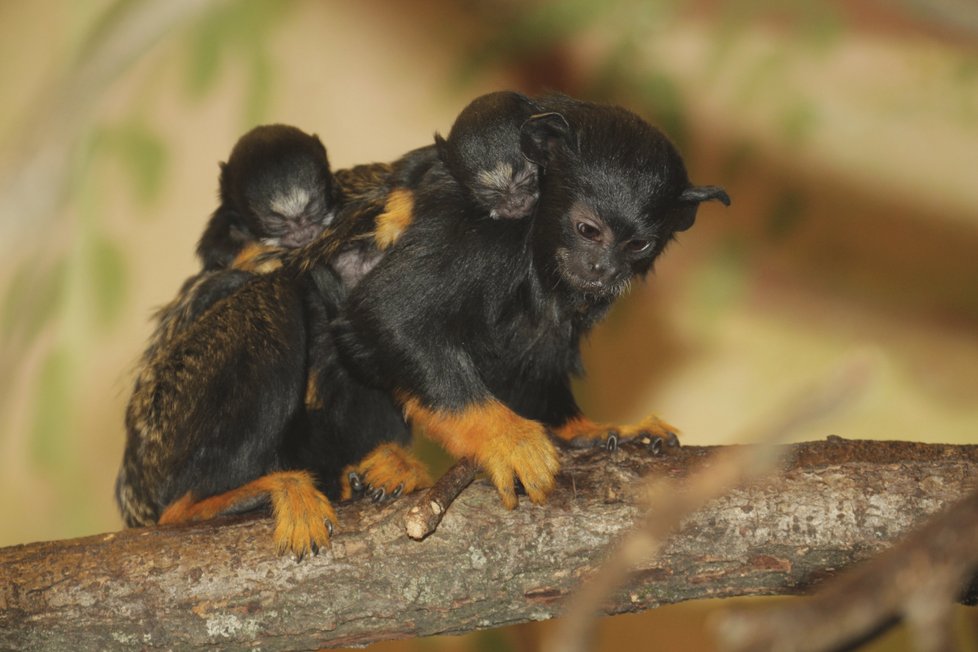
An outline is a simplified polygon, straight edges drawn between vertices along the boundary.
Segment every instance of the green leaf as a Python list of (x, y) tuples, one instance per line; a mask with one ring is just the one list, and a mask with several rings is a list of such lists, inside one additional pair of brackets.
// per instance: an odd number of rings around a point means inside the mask
[(782, 117), (782, 128), (785, 137), (789, 144), (798, 145), (808, 139), (818, 123), (818, 115), (815, 105), (811, 102), (804, 100), (799, 100), (786, 109)]
[(690, 295), (696, 314), (696, 323), (708, 325), (719, 323), (720, 315), (742, 300), (747, 290), (748, 282), (747, 252), (741, 241), (731, 238), (721, 243), (716, 254), (709, 257), (709, 263), (703, 266), (693, 275)]
[(788, 189), (781, 192), (775, 201), (767, 217), (766, 224), (766, 234), (771, 240), (778, 241), (783, 240), (795, 232), (804, 219), (806, 207), (806, 200), (803, 194), (795, 190)]
[(511, 62), (529, 54), (547, 50), (556, 43), (577, 35), (597, 22), (605, 15), (615, 10), (619, 3), (611, 0), (596, 3), (592, 0), (559, 0), (550, 2), (519, 4), (521, 9), (514, 19), (499, 25), (496, 34), (462, 61), (455, 76), (456, 84), (463, 85), (469, 83), (479, 73), (491, 67)]
[(61, 349), (50, 352), (42, 366), (38, 381), (38, 389), (35, 395), (35, 406), (30, 448), (32, 461), (38, 468), (50, 470), (64, 465), (71, 457), (67, 448), (70, 441), (70, 428), (73, 421), (72, 388), (73, 362), (69, 354)]
[(198, 24), (191, 37), (187, 88), (192, 97), (199, 98), (215, 86), (226, 61), (230, 59), (238, 59), (245, 65), (248, 77), (245, 104), (245, 120), (247, 124), (256, 124), (267, 114), (272, 95), (273, 65), (267, 49), (267, 42), (280, 17), (291, 7), (291, 3), (271, 0), (245, 0), (221, 6), (207, 14)]
[(136, 122), (130, 122), (120, 128), (116, 145), (126, 168), (129, 172), (138, 200), (144, 204), (150, 204), (158, 199), (164, 186), (168, 157), (165, 141), (146, 125)]
[(2, 303), (3, 313), (0, 322), (0, 332), (4, 342), (9, 342), (15, 338), (27, 339), (16, 344), (24, 347), (31, 343), (53, 317), (64, 298), (65, 282), (65, 260), (60, 260), (50, 266), (39, 266), (35, 260), (28, 260), (21, 264), (7, 288)]
[(100, 326), (105, 327), (115, 323), (122, 311), (127, 290), (125, 257), (121, 247), (106, 237), (97, 234), (93, 239), (91, 253), (89, 260), (93, 289), (95, 314)]
[(262, 49), (256, 48), (250, 58), (248, 91), (245, 103), (245, 117), (246, 125), (259, 125), (268, 114), (272, 96), (273, 80), (273, 67), (269, 57)]
[(673, 79), (659, 73), (651, 73), (645, 80), (640, 88), (643, 100), (656, 117), (656, 121), (662, 129), (679, 148), (683, 149), (688, 140), (689, 128), (686, 118), (685, 104), (678, 86)]
[(222, 8), (206, 14), (197, 24), (190, 34), (188, 69), (186, 80), (187, 92), (197, 100), (213, 88), (221, 70), (222, 56), (229, 33), (226, 15), (228, 8)]
[[(89, 162), (98, 157), (117, 157), (124, 171), (130, 178), (136, 199), (145, 205), (154, 202), (160, 197), (165, 186), (165, 178), (168, 167), (169, 157), (165, 141), (150, 127), (140, 120), (132, 119), (122, 123), (99, 127), (94, 131), (85, 156)], [(93, 183), (80, 184), (80, 192), (88, 210), (95, 211), (98, 204)]]

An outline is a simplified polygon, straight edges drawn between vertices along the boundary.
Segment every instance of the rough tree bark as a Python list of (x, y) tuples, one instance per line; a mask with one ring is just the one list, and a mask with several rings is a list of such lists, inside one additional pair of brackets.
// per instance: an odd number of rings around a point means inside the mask
[[(641, 477), (652, 473), (680, 478), (710, 462), (714, 448), (684, 447), (654, 458), (642, 447), (628, 446), (616, 452), (576, 451), (565, 454), (557, 488), (546, 507), (525, 502), (514, 512), (504, 511), (489, 484), (480, 479), (459, 496), (436, 531), (421, 542), (407, 538), (402, 521), (410, 499), (380, 506), (364, 501), (339, 507), (340, 526), (331, 549), (300, 563), (273, 554), (270, 522), (268, 518), (242, 518), (192, 526), (139, 529), (73, 540), (14, 546), (0, 551), (0, 648), (61, 649), (205, 648), (279, 650), (365, 644), (382, 639), (459, 632), (554, 617), (567, 597), (599, 562), (608, 544), (635, 521), (643, 501)], [(876, 552), (978, 486), (978, 447), (833, 440), (794, 445), (777, 475), (732, 492), (689, 517), (659, 556), (639, 565), (628, 588), (618, 592), (606, 606), (607, 613), (629, 612), (696, 598), (804, 592), (825, 577)]]

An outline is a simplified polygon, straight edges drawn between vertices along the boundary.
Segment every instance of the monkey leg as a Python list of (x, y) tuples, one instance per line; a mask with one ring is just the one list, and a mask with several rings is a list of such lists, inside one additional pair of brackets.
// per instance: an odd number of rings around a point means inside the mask
[(655, 451), (660, 451), (663, 445), (672, 446), (678, 445), (677, 429), (652, 414), (635, 424), (621, 426), (594, 422), (583, 416), (574, 417), (552, 431), (557, 438), (572, 447), (584, 448), (602, 446), (614, 451), (622, 443), (638, 439), (648, 439), (648, 445)]
[(377, 245), (381, 250), (386, 249), (396, 242), (413, 219), (413, 212), (414, 200), (412, 192), (405, 188), (397, 188), (390, 193), (386, 201), (383, 212), (377, 217), (374, 238)]
[(357, 494), (364, 493), (378, 503), (385, 498), (393, 498), (432, 486), (432, 480), (424, 463), (399, 444), (385, 443), (378, 446), (355, 465), (347, 466), (343, 471), (341, 481), (342, 499), (347, 500)]
[(432, 409), (425, 406), (416, 397), (406, 397), (404, 404), (405, 415), (411, 421), (422, 426), (428, 436), (442, 444), (449, 453), (456, 457), (471, 457), (486, 471), (496, 488), (505, 507), (512, 509), (518, 505), (513, 479), (518, 477), (532, 503), (542, 504), (555, 484), (555, 476), (559, 468), (557, 453), (542, 424), (521, 417), (497, 400), (492, 398), (459, 410)]
[(180, 523), (210, 519), (220, 515), (245, 511), (271, 502), (275, 523), (274, 540), (279, 554), (292, 553), (300, 560), (307, 553), (317, 553), (320, 547), (328, 546), (336, 515), (329, 501), (316, 487), (311, 474), (306, 471), (282, 471), (271, 473), (229, 491), (196, 501), (190, 491), (168, 506), (159, 519), (159, 524)]

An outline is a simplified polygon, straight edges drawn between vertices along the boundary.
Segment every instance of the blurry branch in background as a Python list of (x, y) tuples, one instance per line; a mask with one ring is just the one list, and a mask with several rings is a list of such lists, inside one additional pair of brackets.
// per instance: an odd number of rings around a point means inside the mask
[(945, 29), (955, 32), (965, 32), (974, 38), (978, 38), (978, 5), (972, 0), (898, 0), (897, 4), (902, 5), (911, 15), (922, 18)]
[[(131, 276), (127, 237), (106, 219), (122, 194), (127, 193), (137, 202), (129, 216), (153, 215), (143, 210), (165, 195), (172, 135), (165, 133), (166, 119), (157, 115), (158, 97), (180, 95), (196, 101), (220, 85), (229, 63), (243, 67), (242, 100), (236, 104), (249, 127), (267, 112), (274, 85), (273, 60), (267, 44), (291, 3), (273, 0), (117, 0), (77, 14), (85, 20), (82, 42), (25, 109), (4, 135), (8, 141), (0, 151), (0, 246), (11, 277), (0, 288), (0, 367), (8, 372), (0, 377), (0, 429), (12, 433), (0, 446), (0, 456), (19, 469), (30, 466), (57, 471), (64, 484), (60, 501), (67, 506), (80, 497), (63, 473), (70, 468), (77, 439), (73, 426), (81, 404), (78, 391), (86, 367), (92, 360), (92, 342), (107, 335), (125, 310)], [(180, 76), (161, 74), (174, 60), (184, 65)], [(122, 183), (100, 163), (117, 160)], [(30, 460), (10, 451), (29, 451)], [(146, 66), (129, 74), (140, 60)]]
[[(715, 624), (716, 633), (724, 648), (733, 652), (791, 650), (795, 652), (818, 652), (835, 650), (882, 630), (899, 619), (907, 622), (918, 652), (940, 652), (954, 650), (953, 603), (964, 596), (973, 604), (978, 595), (964, 595), (978, 572), (978, 495), (978, 490), (960, 501), (892, 548), (830, 581), (812, 597), (757, 609), (738, 609), (719, 614)], [(972, 584), (972, 594), (978, 589)]]
[[(137, 193), (148, 198), (159, 191), (165, 152), (162, 142), (134, 121), (111, 130), (100, 126), (97, 120), (102, 99), (124, 72), (170, 32), (227, 0), (118, 0), (102, 12), (69, 63), (49, 82), (3, 136), (6, 140), (0, 151), (0, 246), (5, 262), (17, 265), (0, 294), (0, 367), (7, 372), (0, 377), (0, 426), (11, 433), (4, 443), (12, 450), (30, 450), (29, 461), (5, 452), (10, 463), (22, 469), (27, 462), (54, 469), (70, 460), (80, 362), (88, 349), (87, 333), (104, 332), (108, 324), (121, 313), (126, 288), (125, 257), (121, 246), (101, 224), (99, 189), (89, 171), (96, 147), (104, 144), (130, 155), (125, 168), (135, 180)], [(53, 229), (56, 222), (67, 222), (62, 214), (69, 199), (72, 203), (73, 230)], [(33, 377), (22, 372), (32, 359), (40, 359)], [(66, 490), (65, 502), (77, 499), (78, 491)], [(56, 238), (59, 231), (70, 234), (67, 242)], [(27, 385), (29, 392), (13, 391)]]
[(9, 154), (0, 164), (0, 217), (5, 223), (3, 238), (9, 248), (17, 243), (28, 228), (41, 230), (48, 224), (64, 199), (69, 185), (73, 153), (98, 102), (116, 79), (132, 64), (167, 34), (223, 0), (119, 0), (108, 10), (80, 49), (75, 62), (33, 103), (31, 112), (14, 131), (17, 141), (4, 148)]
[(863, 355), (853, 354), (839, 365), (817, 385), (806, 390), (791, 404), (786, 406), (765, 425), (752, 430), (757, 445), (732, 448), (717, 456), (711, 463), (680, 483), (673, 479), (652, 478), (648, 481), (648, 505), (644, 508), (645, 516), (608, 552), (606, 561), (592, 577), (586, 579), (577, 593), (570, 599), (558, 625), (544, 647), (545, 652), (582, 652), (592, 648), (597, 619), (602, 613), (602, 606), (616, 589), (625, 583), (630, 572), (658, 553), (685, 518), (704, 507), (708, 502), (774, 471), (787, 451), (782, 447), (773, 446), (800, 428), (835, 412), (854, 399), (868, 383), (872, 373), (871, 361)]

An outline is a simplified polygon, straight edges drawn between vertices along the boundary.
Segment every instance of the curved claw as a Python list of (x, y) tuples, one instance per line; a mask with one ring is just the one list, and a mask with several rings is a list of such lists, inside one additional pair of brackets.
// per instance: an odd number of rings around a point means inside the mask
[(400, 496), (404, 488), (404, 483), (402, 482), (394, 489), (390, 495), (391, 498), (396, 498)]
[(363, 481), (357, 472), (351, 471), (348, 475), (349, 484), (353, 492), (358, 494), (361, 493), (364, 489)]
[(612, 430), (608, 432), (607, 439), (604, 446), (608, 451), (613, 452), (618, 450), (619, 444), (619, 434), (617, 430)]
[(377, 503), (383, 500), (386, 494), (386, 493), (383, 487), (381, 487), (374, 490), (370, 493), (371, 500), (376, 503)]
[(328, 519), (324, 519), (324, 522), (328, 532), (329, 536), (331, 537), (333, 536), (334, 528), (333, 522), (330, 519), (326, 518)]
[(679, 438), (675, 432), (670, 431), (666, 437), (666, 446), (673, 448), (679, 447), (681, 446)]
[(648, 447), (652, 454), (656, 456), (661, 455), (664, 441), (662, 437), (658, 436), (653, 436), (648, 446)]
[(514, 477), (514, 491), (516, 495), (521, 495), (525, 496), (527, 493), (525, 488), (522, 482), (519, 477)]

